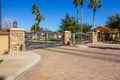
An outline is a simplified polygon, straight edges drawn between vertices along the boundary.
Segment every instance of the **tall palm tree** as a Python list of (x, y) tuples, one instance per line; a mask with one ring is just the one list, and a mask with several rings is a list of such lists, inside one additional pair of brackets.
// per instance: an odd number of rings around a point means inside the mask
[[(82, 24), (82, 8), (85, 0), (74, 0), (73, 3), (77, 9), (77, 23), (78, 21), (78, 10), (80, 7), (80, 20), (81, 30), (83, 33)], [(87, 1), (88, 0), (86, 0), (86, 1)]]
[(37, 19), (39, 26), (40, 24), (40, 23), (43, 19), (44, 21), (44, 19), (43, 15), (39, 13), (39, 14), (36, 15), (36, 21)]
[(33, 4), (32, 9), (32, 14), (33, 14), (37, 15), (35, 14), (39, 13), (39, 8), (37, 4)]
[(92, 27), (94, 31), (95, 22), (95, 18), (96, 14), (95, 16), (96, 10), (98, 8), (102, 8), (102, 0), (90, 0), (90, 2), (88, 6), (88, 8), (92, 8), (93, 10), (93, 26)]
[(2, 30), (2, 11), (1, 10), (2, 0), (0, 0), (0, 30)]
[(78, 17), (79, 11), (78, 5), (79, 5), (77, 1), (78, 0), (74, 0), (73, 3), (75, 6), (76, 9), (77, 7), (77, 22), (78, 24), (78, 19), (79, 15)]
[[(37, 4), (34, 4), (32, 7), (32, 14), (35, 14), (35, 19), (34, 23), (35, 25), (36, 17), (36, 16), (39, 12), (39, 8)], [(36, 27), (35, 28), (36, 30)], [(35, 30), (34, 29), (34, 31), (35, 31)]]

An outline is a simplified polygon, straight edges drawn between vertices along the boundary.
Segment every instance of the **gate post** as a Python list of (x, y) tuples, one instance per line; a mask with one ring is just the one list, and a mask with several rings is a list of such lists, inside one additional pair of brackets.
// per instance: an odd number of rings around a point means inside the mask
[(10, 35), (9, 33), (10, 37), (10, 51), (20, 51), (25, 50), (25, 33), (24, 29), (18, 28), (11, 28), (9, 29)]
[(90, 43), (96, 43), (97, 41), (97, 37), (98, 39), (97, 34), (97, 32), (92, 32), (88, 35), (90, 35)]
[(71, 39), (72, 41), (71, 36), (71, 31), (64, 31), (63, 34), (63, 44), (66, 45), (70, 45), (71, 43)]

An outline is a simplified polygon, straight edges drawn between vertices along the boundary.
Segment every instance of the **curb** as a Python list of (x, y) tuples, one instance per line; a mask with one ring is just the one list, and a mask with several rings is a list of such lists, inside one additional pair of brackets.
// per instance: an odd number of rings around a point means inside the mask
[(16, 72), (17, 75), (13, 76), (10, 76), (5, 79), (8, 80), (19, 80), (24, 76), (31, 71), (39, 64), (40, 64), (41, 60), (42, 62), (42, 57), (39, 55), (35, 53), (30, 53), (33, 54), (35, 58), (33, 62), (28, 65), (27, 65), (20, 70), (21, 71)]

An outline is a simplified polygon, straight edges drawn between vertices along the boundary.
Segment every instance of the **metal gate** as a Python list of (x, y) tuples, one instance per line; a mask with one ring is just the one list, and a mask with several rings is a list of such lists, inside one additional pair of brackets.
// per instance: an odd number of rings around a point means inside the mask
[(52, 47), (59, 46), (63, 44), (62, 38), (63, 34), (59, 32), (55, 32), (47, 30), (42, 30), (44, 31), (36, 32), (26, 33), (26, 48), (30, 50), (31, 49), (36, 49), (41, 48)]
[(90, 39), (90, 37), (88, 33), (78, 32), (76, 32), (75, 35), (75, 44), (84, 44), (89, 43)]

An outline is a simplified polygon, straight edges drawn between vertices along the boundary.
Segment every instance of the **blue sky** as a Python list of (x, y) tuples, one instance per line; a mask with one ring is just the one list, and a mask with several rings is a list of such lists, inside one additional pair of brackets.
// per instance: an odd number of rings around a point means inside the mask
[[(35, 24), (34, 23), (34, 16), (31, 12), (32, 5), (36, 3), (37, 4), (39, 5), (40, 11), (44, 16), (45, 18), (45, 20), (41, 22), (41, 26), (50, 30), (57, 30), (60, 25), (60, 20), (63, 19), (66, 14), (69, 13), (71, 16), (76, 17), (76, 10), (73, 4), (72, 5), (73, 0), (2, 0), (2, 17), (3, 23), (4, 25), (4, 20), (5, 18), (9, 18), (13, 19), (13, 20), (18, 22), (18, 27), (23, 28), (28, 31), (30, 30), (31, 25)], [(96, 16), (96, 26), (105, 25), (106, 21), (107, 21), (107, 17), (113, 15), (115, 13), (120, 13), (120, 2), (119, 4), (118, 0), (102, 0), (103, 8), (99, 9), (97, 9)], [(87, 4), (85, 4), (83, 8), (83, 23), (87, 23), (92, 24), (92, 9), (88, 9), (87, 6)]]

